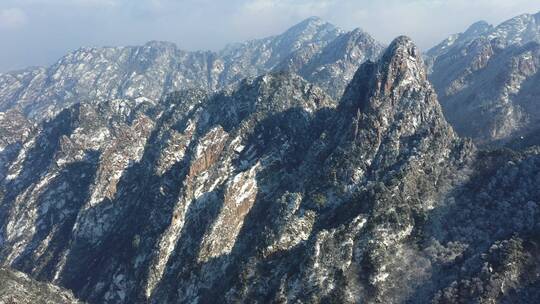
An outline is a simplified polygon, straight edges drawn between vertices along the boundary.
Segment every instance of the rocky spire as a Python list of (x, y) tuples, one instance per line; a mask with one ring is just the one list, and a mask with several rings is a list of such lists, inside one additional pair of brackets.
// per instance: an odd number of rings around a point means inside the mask
[[(435, 93), (428, 80), (420, 52), (409, 37), (398, 37), (391, 44), (378, 62), (368, 62), (361, 67), (350, 84), (341, 102), (339, 109), (342, 119), (338, 137), (348, 160), (347, 168), (356, 167), (356, 171), (345, 168), (335, 170), (346, 180), (352, 181), (351, 187), (362, 181), (371, 180), (392, 180), (396, 174), (407, 174), (419, 168), (430, 171), (434, 163), (446, 162), (450, 167), (474, 151), (469, 144), (459, 139), (445, 119)], [(344, 146), (343, 142), (349, 142), (349, 146)]]
[(379, 78), (376, 84), (380, 94), (384, 95), (393, 94), (397, 95), (413, 88), (425, 87), (429, 87), (427, 80), (423, 62), (420, 56), (420, 52), (410, 38), (402, 36), (395, 39), (388, 48), (382, 57), (379, 63), (376, 77)]
[(365, 124), (370, 125), (372, 130), (383, 132), (394, 125), (400, 127), (405, 133), (413, 133), (420, 128), (427, 128), (431, 126), (437, 126), (444, 129), (453, 138), (453, 132), (444, 119), (435, 93), (427, 79), (425, 68), (419, 50), (409, 37), (401, 36), (394, 40), (377, 63), (366, 63), (358, 71), (346, 92), (343, 102), (349, 112), (357, 111), (358, 121), (362, 115)]

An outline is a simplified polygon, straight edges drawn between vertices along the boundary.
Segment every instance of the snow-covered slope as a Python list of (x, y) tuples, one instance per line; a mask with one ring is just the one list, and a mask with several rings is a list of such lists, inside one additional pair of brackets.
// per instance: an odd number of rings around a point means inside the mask
[(22, 71), (0, 74), (0, 110), (17, 109), (31, 118), (39, 120), (52, 117), (63, 109), (77, 102), (118, 99), (129, 99), (158, 101), (164, 94), (183, 89), (196, 88), (213, 91), (248, 77), (253, 77), (272, 71), (276, 72), (285, 70), (297, 73), (320, 85), (334, 97), (339, 98), (353, 73), (364, 60), (377, 58), (383, 47), (364, 32), (347, 33), (318, 18), (309, 18), (280, 35), (228, 46), (220, 52), (201, 51), (189, 52), (178, 49), (175, 44), (164, 42), (150, 42), (142, 46), (128, 47), (82, 48), (65, 56), (52, 66), (45, 68), (33, 68)]
[[(12, 157), (0, 186), (0, 262), (32, 276), (72, 290), (76, 296), (91, 303), (329, 303), (420, 303), (517, 302), (534, 299), (538, 292), (538, 246), (540, 151), (534, 148), (523, 152), (478, 152), (469, 140), (460, 139), (445, 120), (418, 49), (407, 36), (397, 38), (377, 62), (363, 63), (354, 75), (340, 101), (335, 101), (322, 89), (291, 73), (272, 73), (244, 80), (211, 94), (200, 88), (176, 92), (156, 103), (125, 99), (79, 103), (68, 107), (52, 119), (34, 126)], [(24, 125), (24, 120), (15, 120), (12, 125)]]
[(540, 84), (540, 76), (538, 72), (540, 65), (540, 13), (533, 15), (522, 15), (505, 22), (495, 27), (482, 23), (477, 23), (464, 33), (451, 37), (428, 52), (428, 61), (432, 62), (430, 79), (436, 88), (447, 119), (461, 135), (473, 137), (479, 144), (500, 145), (529, 134), (540, 128), (540, 101), (538, 88)]

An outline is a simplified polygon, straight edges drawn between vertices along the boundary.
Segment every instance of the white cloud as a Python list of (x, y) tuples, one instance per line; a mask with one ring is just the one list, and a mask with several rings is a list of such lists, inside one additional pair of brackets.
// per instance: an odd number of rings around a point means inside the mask
[(12, 29), (19, 28), (27, 24), (28, 18), (26, 14), (22, 9), (16, 8), (9, 8), (0, 10), (0, 29)]

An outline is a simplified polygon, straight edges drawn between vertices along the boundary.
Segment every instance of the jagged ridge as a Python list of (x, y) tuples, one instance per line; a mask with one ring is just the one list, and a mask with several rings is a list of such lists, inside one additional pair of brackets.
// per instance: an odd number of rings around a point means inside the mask
[(418, 50), (408, 37), (398, 37), (378, 61), (362, 64), (339, 103), (295, 74), (279, 73), (248, 79), (213, 95), (201, 90), (180, 91), (157, 103), (124, 100), (78, 104), (65, 110), (30, 135), (1, 182), (1, 262), (73, 290), (78, 297), (93, 303), (170, 302), (284, 302), (403, 303), (493, 301), (529, 298), (537, 289), (536, 233), (539, 214), (537, 205), (540, 151), (478, 153), (470, 141), (458, 138), (444, 119)]
[(430, 78), (437, 90), (447, 118), (461, 135), (472, 137), (479, 145), (500, 146), (530, 134), (539, 128), (538, 113), (539, 106), (536, 98), (538, 77), (540, 37), (540, 13), (533, 15), (526, 14), (511, 19), (496, 27), (489, 26), (483, 23), (473, 25), (467, 32), (448, 39), (427, 53), (433, 63)]
[[(15, 108), (32, 118), (40, 120), (52, 117), (63, 109), (77, 102), (96, 100), (126, 99), (157, 102), (164, 94), (183, 89), (196, 88), (214, 91), (248, 77), (253, 77), (273, 71), (278, 72), (285, 71), (296, 72), (313, 82), (319, 85), (335, 98), (340, 97), (349, 78), (364, 60), (377, 58), (382, 49), (381, 45), (363, 32), (363, 40), (342, 39), (349, 34), (317, 18), (309, 18), (280, 35), (228, 46), (224, 50), (217, 52), (203, 51), (189, 52), (178, 49), (175, 44), (163, 42), (150, 42), (142, 46), (128, 47), (84, 48), (68, 54), (51, 67), (28, 69), (24, 71), (0, 74), (0, 112)], [(325, 61), (318, 65), (316, 57), (325, 56)], [(336, 44), (348, 44), (336, 52)], [(310, 65), (310, 71), (302, 72), (305, 65)], [(333, 44), (333, 51), (326, 48), (329, 44)], [(332, 58), (323, 54), (332, 52)], [(356, 57), (350, 61), (349, 56)]]

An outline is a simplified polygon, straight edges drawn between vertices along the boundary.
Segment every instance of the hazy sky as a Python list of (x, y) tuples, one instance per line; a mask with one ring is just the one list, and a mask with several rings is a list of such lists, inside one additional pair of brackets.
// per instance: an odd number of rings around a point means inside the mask
[(164, 40), (176, 42), (183, 49), (218, 49), (229, 43), (276, 34), (309, 16), (318, 16), (345, 29), (360, 27), (372, 34), (377, 39), (386, 43), (396, 36), (403, 34), (411, 36), (419, 46), (425, 49), (444, 39), (449, 34), (462, 31), (474, 21), (485, 20), (495, 24), (522, 13), (535, 13), (540, 11), (540, 0), (226, 0), (0, 0), (0, 72), (35, 65), (50, 65), (68, 51), (84, 46), (99, 46), (136, 45), (151, 40)]

